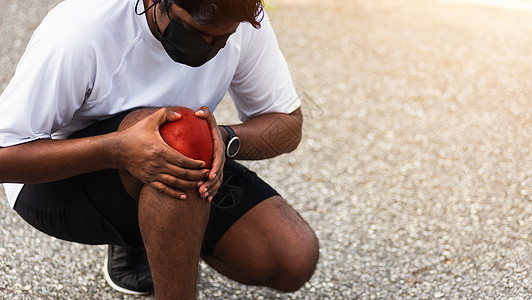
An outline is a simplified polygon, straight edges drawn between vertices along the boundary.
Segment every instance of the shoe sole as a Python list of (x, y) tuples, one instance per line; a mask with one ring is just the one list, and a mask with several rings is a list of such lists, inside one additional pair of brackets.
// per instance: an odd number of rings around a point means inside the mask
[(124, 293), (128, 294), (135, 295), (145, 296), (150, 294), (150, 292), (149, 291), (145, 292), (141, 292), (127, 289), (118, 285), (114, 283), (110, 277), (108, 270), (108, 255), (106, 252), (104, 264), (102, 270), (104, 274), (104, 277), (107, 283), (115, 290)]

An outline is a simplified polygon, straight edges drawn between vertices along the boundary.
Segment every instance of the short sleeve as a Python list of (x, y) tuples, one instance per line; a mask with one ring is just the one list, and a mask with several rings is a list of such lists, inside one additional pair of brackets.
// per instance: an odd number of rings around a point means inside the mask
[(61, 25), (64, 29), (64, 24), (53, 24), (45, 19), (33, 35), (16, 69), (14, 76), (0, 97), (0, 147), (5, 147), (43, 138), (50, 138), (52, 134), (70, 122), (74, 113), (81, 105), (90, 89), (93, 70), (90, 48), (86, 47), (83, 39), (76, 36), (71, 29), (55, 30)]
[(278, 112), (283, 113), (291, 113), (300, 106), (300, 101), (292, 81), (286, 61), (280, 49), (272, 27), (266, 13), (259, 29), (255, 29), (251, 26), (244, 27), (241, 55), (234, 77), (229, 88), (229, 92), (239, 113), (239, 118), (244, 121), (262, 114)]

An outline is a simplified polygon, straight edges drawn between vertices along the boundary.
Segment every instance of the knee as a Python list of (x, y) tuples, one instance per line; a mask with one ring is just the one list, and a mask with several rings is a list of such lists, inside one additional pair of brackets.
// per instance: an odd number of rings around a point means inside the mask
[(303, 242), (288, 245), (291, 249), (287, 251), (287, 254), (277, 260), (275, 274), (270, 286), (284, 292), (294, 292), (303, 287), (305, 283), (309, 281), (314, 273), (319, 259), (319, 244), (317, 239), (312, 233), (312, 237)]

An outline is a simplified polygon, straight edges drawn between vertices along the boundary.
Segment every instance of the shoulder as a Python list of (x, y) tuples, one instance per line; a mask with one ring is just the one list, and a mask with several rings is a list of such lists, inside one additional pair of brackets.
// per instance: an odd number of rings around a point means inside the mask
[(134, 26), (128, 26), (127, 22), (136, 23), (136, 19), (128, 16), (134, 13), (128, 10), (129, 8), (133, 9), (132, 1), (128, 0), (67, 0), (62, 2), (50, 11), (36, 30), (33, 35), (29, 46), (36, 45), (46, 48), (50, 48), (59, 52), (66, 52), (76, 54), (87, 54), (94, 52), (95, 48), (112, 45), (129, 36), (125, 31), (129, 28), (134, 31)]
[[(260, 28), (254, 28), (251, 24), (247, 23), (243, 23), (240, 25), (241, 37), (243, 42), (248, 42), (249, 46), (253, 46), (260, 47), (260, 42), (265, 42), (270, 39), (275, 39), (275, 35), (269, 18), (265, 11), (263, 17), (260, 23), (261, 24)], [(256, 45), (258, 41), (259, 45)]]
[(277, 39), (267, 14), (265, 11), (260, 28), (255, 28), (247, 23), (242, 23), (239, 28), (240, 34), (239, 38), (240, 46), (240, 63), (253, 62), (257, 61), (263, 54), (267, 54), (272, 51), (276, 52), (278, 49), (278, 44)]

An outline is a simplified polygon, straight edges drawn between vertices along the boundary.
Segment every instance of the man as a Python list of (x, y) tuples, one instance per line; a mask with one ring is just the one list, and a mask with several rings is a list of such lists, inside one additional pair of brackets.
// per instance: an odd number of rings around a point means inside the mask
[[(271, 26), (258, 0), (143, 0), (65, 0), (48, 14), (33, 35), (12, 80), (0, 98), (0, 177), (11, 205), (29, 224), (48, 234), (65, 240), (88, 244), (110, 244), (104, 270), (106, 278), (113, 288), (127, 293), (146, 294), (154, 290), (156, 298), (194, 298), (200, 257), (215, 269), (232, 279), (247, 284), (268, 286), (283, 291), (295, 291), (310, 279), (318, 259), (318, 242), (312, 230), (274, 189), (233, 159), (266, 159), (295, 149), (301, 137), (302, 117), (297, 96)], [(204, 169), (205, 163), (187, 158), (164, 143), (157, 129), (167, 121), (180, 121), (176, 106), (195, 108), (197, 116), (208, 121), (213, 141), (213, 160), (211, 169)], [(212, 113), (226, 92), (230, 92), (243, 123), (219, 127)]]

